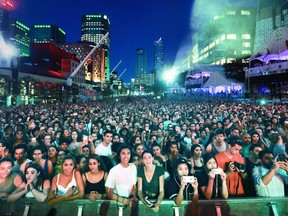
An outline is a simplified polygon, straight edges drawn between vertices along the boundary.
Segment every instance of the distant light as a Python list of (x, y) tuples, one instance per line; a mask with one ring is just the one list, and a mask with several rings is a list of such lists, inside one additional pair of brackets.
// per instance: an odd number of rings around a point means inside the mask
[(174, 81), (177, 74), (177, 70), (174, 68), (171, 69), (163, 72), (163, 79), (168, 83), (172, 83)]
[(4, 56), (9, 57), (16, 56), (17, 54), (17, 49), (16, 51), (15, 47), (7, 45), (3, 45), (1, 48), (1, 52), (2, 52)]
[(265, 105), (267, 103), (266, 100), (261, 100), (260, 103), (261, 105)]
[(103, 15), (105, 16), (102, 18), (107, 19), (107, 15)]
[(161, 99), (161, 96), (157, 96), (157, 99)]

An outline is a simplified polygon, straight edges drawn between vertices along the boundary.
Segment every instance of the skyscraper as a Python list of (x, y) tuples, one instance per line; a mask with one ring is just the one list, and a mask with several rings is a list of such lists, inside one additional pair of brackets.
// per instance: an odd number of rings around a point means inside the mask
[[(81, 41), (85, 41), (92, 42), (96, 44), (102, 39), (104, 35), (108, 32), (110, 33), (110, 22), (108, 18), (105, 14), (89, 14), (82, 16), (81, 37)], [(102, 82), (105, 80), (109, 80), (110, 76), (109, 77), (110, 69), (110, 34), (97, 50), (96, 52), (98, 53), (95, 59), (93, 59), (91, 63), (92, 65), (91, 79), (95, 82)]]
[(35, 25), (31, 27), (31, 43), (48, 43), (52, 42), (59, 43), (65, 43), (66, 41), (66, 34), (60, 27), (53, 25)]
[(152, 85), (154, 82), (154, 74), (152, 73), (148, 73), (147, 70), (147, 55), (144, 49), (142, 48), (137, 48), (136, 51), (136, 85)]
[(277, 27), (284, 26), (288, 27), (288, 5), (287, 0), (259, 0), (259, 3), (257, 13), (256, 27), (255, 34), (255, 38), (254, 51), (258, 51), (257, 50), (260, 46), (266, 42), (266, 41)]
[(0, 4), (0, 30), (2, 34), (3, 35), (5, 40), (6, 40), (8, 36), (7, 36), (9, 25), (9, 10), (10, 10), (15, 7), (14, 6), (11, 2), (12, 1), (2, 0)]
[(137, 48), (136, 51), (136, 84), (143, 84), (142, 80), (141, 79), (142, 75), (145, 74), (146, 74), (146, 54), (144, 49), (142, 48)]
[(30, 54), (30, 39), (29, 35), (30, 31), (29, 27), (28, 27), (19, 21), (14, 19), (10, 19), (9, 38), (11, 42), (20, 52), (20, 56), (29, 56)]
[(163, 42), (162, 38), (158, 38), (160, 39), (154, 42), (154, 67), (156, 78), (157, 79), (159, 80), (161, 77), (161, 76), (163, 69), (164, 63), (163, 59), (164, 55), (164, 51)]
[(142, 48), (137, 48), (136, 51), (136, 76), (142, 74), (146, 73), (147, 71), (147, 66), (146, 68), (147, 63), (146, 62), (146, 53), (144, 49)]

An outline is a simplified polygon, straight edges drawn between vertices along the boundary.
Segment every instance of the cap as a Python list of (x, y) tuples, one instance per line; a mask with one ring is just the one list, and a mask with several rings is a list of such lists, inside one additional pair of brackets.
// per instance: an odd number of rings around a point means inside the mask
[(189, 170), (190, 170), (191, 165), (190, 164), (186, 158), (180, 157), (181, 158), (177, 158), (175, 164), (175, 168), (177, 169), (180, 164), (186, 164), (187, 165)]

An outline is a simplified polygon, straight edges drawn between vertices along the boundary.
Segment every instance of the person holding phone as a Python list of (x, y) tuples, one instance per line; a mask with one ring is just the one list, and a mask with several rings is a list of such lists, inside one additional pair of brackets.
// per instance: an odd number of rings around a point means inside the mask
[(196, 177), (192, 176), (191, 176), (190, 172), (191, 168), (189, 163), (188, 162), (185, 158), (179, 158), (176, 160), (175, 173), (174, 177), (170, 179), (169, 184), (168, 193), (169, 199), (173, 199), (175, 204), (178, 206), (180, 206), (183, 200), (191, 200), (193, 203), (198, 202), (199, 197), (198, 190), (198, 182)]
[(61, 173), (53, 177), (51, 189), (48, 196), (48, 205), (53, 205), (57, 203), (62, 201), (80, 199), (84, 197), (84, 187), (81, 175), (79, 171), (75, 170), (76, 166), (75, 158), (71, 155), (66, 155), (63, 161), (62, 168), (62, 169)]
[(279, 155), (273, 158), (273, 154), (268, 150), (261, 150), (258, 155), (261, 165), (254, 168), (252, 172), (254, 183), (256, 190), (257, 196), (264, 197), (285, 197), (285, 186), (288, 182), (288, 161), (285, 159), (279, 159)]
[(217, 162), (213, 153), (207, 153), (203, 155), (204, 164), (204, 170), (197, 176), (199, 181), (199, 188), (201, 188), (201, 191), (206, 199), (209, 200), (212, 198), (220, 198), (227, 199), (228, 197), (228, 191), (226, 181), (226, 175), (220, 167), (219, 169)]

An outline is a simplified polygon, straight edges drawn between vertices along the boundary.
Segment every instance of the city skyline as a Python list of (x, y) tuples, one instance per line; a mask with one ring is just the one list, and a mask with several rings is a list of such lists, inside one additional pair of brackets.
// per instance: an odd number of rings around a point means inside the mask
[[(154, 67), (153, 62), (153, 45), (155, 41), (162, 37), (164, 42), (165, 50), (164, 58), (165, 62), (170, 62), (174, 61), (179, 50), (183, 49), (183, 44), (190, 41), (190, 14), (194, 0), (185, 0), (178, 2), (171, 0), (165, 1), (161, 0), (157, 1), (148, 0), (144, 2), (140, 2), (129, 0), (120, 0), (116, 2), (112, 0), (100, 1), (94, 1), (86, 0), (72, 4), (68, 4), (62, 0), (57, 1), (53, 0), (48, 2), (34, 2), (30, 0), (15, 1), (15, 9), (11, 12), (10, 17), (17, 19), (24, 24), (30, 27), (36, 24), (52, 24), (57, 25), (66, 32), (67, 42), (76, 42), (80, 40), (81, 36), (81, 17), (85, 14), (106, 14), (110, 20), (111, 26), (110, 36), (111, 38), (111, 55), (110, 68), (113, 68), (122, 58), (122, 63), (116, 70), (119, 74), (127, 67), (127, 71), (122, 77), (125, 82), (130, 82), (131, 78), (136, 76), (136, 48), (142, 48), (147, 51), (148, 65), (147, 69), (148, 74)], [(64, 11), (59, 12), (61, 8), (65, 8)]]

